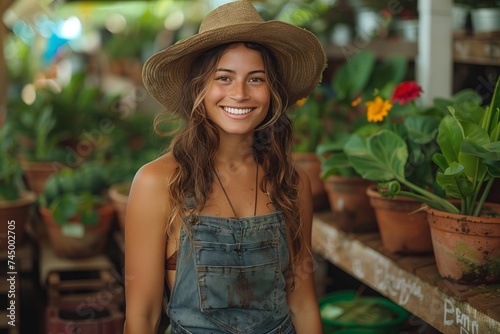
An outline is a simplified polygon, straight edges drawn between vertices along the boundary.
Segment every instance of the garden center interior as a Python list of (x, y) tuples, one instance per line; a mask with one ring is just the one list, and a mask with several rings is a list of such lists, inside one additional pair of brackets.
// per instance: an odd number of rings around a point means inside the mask
[[(500, 333), (500, 181), (500, 76), (500, 0), (256, 0), (251, 2), (265, 20), (280, 20), (308, 29), (319, 38), (328, 59), (321, 83), (307, 99), (297, 101), (288, 112), (294, 127), (293, 161), (310, 175), (314, 203), (312, 245), (315, 260), (306, 270), (313, 270), (324, 333), (430, 334), (441, 333)], [(174, 121), (161, 123), (162, 136), (153, 131), (154, 118), (164, 108), (147, 93), (142, 78), (142, 66), (152, 54), (196, 33), (205, 14), (230, 0), (1, 0), (0, 5), (0, 258), (2, 265), (0, 334), (122, 333), (125, 316), (124, 221), (131, 181), (139, 168), (166, 150), (179, 124)], [(436, 221), (440, 209), (461, 218), (445, 227)], [(389, 206), (396, 204), (397, 220), (389, 221)], [(165, 333), (170, 319), (163, 316), (158, 333)], [(471, 222), (487, 209), (490, 214), (480, 222)], [(383, 191), (401, 195), (391, 199), (381, 195)]]

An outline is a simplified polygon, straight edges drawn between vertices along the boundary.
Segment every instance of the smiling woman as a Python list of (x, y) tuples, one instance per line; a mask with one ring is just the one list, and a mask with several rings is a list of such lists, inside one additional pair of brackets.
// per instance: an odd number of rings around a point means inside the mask
[[(321, 325), (312, 272), (308, 269), (312, 259), (311, 248), (312, 200), (310, 183), (302, 170), (295, 169), (291, 159), (293, 125), (285, 111), (299, 99), (308, 96), (320, 81), (326, 58), (319, 40), (308, 31), (280, 21), (264, 21), (249, 1), (236, 1), (216, 8), (202, 21), (199, 33), (156, 53), (144, 64), (143, 77), (147, 91), (164, 106), (167, 112), (172, 112), (184, 121), (184, 126), (173, 140), (167, 153), (142, 167), (136, 175), (130, 193), (125, 229), (125, 276), (135, 278), (126, 283), (126, 333), (155, 333), (160, 315), (165, 279), (169, 298), (166, 312), (170, 319), (173, 332), (186, 333), (260, 333), (267, 332), (320, 334)], [(165, 264), (166, 276), (161, 269)]]

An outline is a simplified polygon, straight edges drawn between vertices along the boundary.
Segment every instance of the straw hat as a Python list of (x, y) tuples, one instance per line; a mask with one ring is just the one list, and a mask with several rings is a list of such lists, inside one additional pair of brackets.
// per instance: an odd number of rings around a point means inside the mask
[(255, 42), (266, 46), (275, 56), (278, 62), (279, 73), (289, 97), (288, 105), (291, 105), (301, 98), (308, 96), (320, 82), (322, 73), (326, 65), (326, 57), (321, 44), (311, 32), (293, 25), (279, 21), (264, 21), (257, 11), (249, 1), (236, 1), (221, 6), (210, 12), (201, 23), (198, 33), (152, 55), (146, 62), (143, 68), (143, 79), (145, 86), (149, 93), (169, 111), (177, 111), (179, 107), (183, 81), (187, 78), (191, 67), (196, 58), (207, 50), (219, 45), (234, 42)]

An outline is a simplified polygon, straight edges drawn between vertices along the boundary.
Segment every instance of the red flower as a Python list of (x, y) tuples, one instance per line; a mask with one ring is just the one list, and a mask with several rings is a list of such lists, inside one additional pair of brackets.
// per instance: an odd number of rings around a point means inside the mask
[(417, 83), (413, 81), (406, 81), (399, 84), (395, 89), (391, 98), (392, 102), (397, 102), (402, 105), (404, 105), (418, 98), (423, 91), (421, 87)]

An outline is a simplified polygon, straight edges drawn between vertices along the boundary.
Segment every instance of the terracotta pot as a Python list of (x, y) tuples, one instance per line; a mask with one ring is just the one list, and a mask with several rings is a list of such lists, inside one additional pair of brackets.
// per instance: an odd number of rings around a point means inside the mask
[(392, 199), (383, 197), (379, 194), (375, 187), (368, 187), (367, 194), (374, 209), (382, 241), (384, 248), (393, 253), (412, 254), (421, 254), (432, 253), (433, 249), (429, 226), (427, 222), (427, 211), (421, 209), (422, 203), (411, 198), (403, 196), (398, 196)]
[(131, 183), (129, 182), (123, 183), (115, 184), (110, 187), (108, 191), (108, 195), (111, 201), (115, 208), (117, 214), (118, 220), (119, 225), (122, 232), (125, 232), (125, 227), (126, 211), (128, 200), (128, 193), (130, 189)]
[(301, 168), (308, 176), (311, 184), (313, 199), (313, 207), (314, 211), (318, 211), (327, 210), (329, 207), (328, 197), (325, 189), (323, 180), (321, 178), (321, 163), (318, 157), (315, 153), (293, 153), (293, 159), (297, 166)]
[[(36, 194), (33, 192), (26, 192), (21, 195), (21, 198), (13, 201), (5, 202), (0, 202), (0, 250), (5, 252), (8, 248), (10, 239), (12, 244), (16, 247), (18, 247), (23, 244), (25, 233), (25, 227), (28, 222), (30, 214), (30, 207), (36, 200)], [(9, 239), (9, 232), (11, 236)]]
[(77, 216), (73, 217), (63, 226), (58, 225), (54, 219), (50, 210), (44, 207), (40, 207), (39, 210), (43, 220), (46, 224), (48, 236), (55, 253), (59, 256), (65, 258), (82, 258), (94, 256), (103, 253), (108, 239), (108, 235), (115, 217), (115, 210), (113, 204), (107, 204), (96, 208), (99, 215), (99, 219), (95, 226), (86, 226), (80, 223)]
[(433, 209), (428, 209), (428, 222), (430, 226), (436, 264), (440, 275), (454, 282), (473, 285), (499, 283), (500, 279), (500, 204), (486, 203), (482, 212), (492, 211), (497, 213), (497, 217), (475, 217), (449, 213)]
[(330, 204), (331, 210), (335, 217), (335, 224), (342, 230), (346, 232), (362, 233), (371, 232), (376, 232), (378, 229), (374, 210), (369, 201), (366, 190), (369, 186), (374, 184), (374, 182), (357, 177), (351, 177), (331, 176), (325, 180), (325, 184)]
[(49, 177), (56, 172), (60, 171), (64, 167), (62, 164), (54, 162), (32, 162), (21, 159), (20, 161), (24, 172), (29, 189), (33, 191), (39, 195), (43, 193), (45, 184)]

